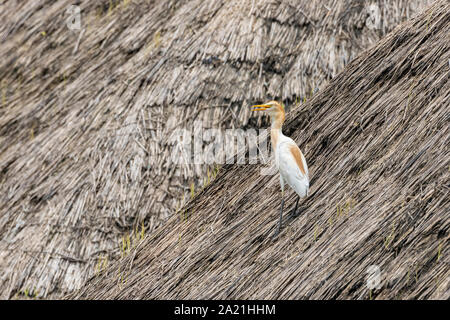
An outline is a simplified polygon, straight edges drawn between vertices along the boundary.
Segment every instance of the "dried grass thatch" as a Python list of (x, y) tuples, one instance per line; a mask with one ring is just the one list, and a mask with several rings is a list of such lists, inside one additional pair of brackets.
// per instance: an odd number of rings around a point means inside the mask
[[(360, 55), (307, 104), (290, 112), (284, 132), (295, 139), (304, 150), (312, 172), (312, 188), (310, 196), (302, 202), (300, 216), (287, 215), (284, 220), (284, 228), (278, 239), (270, 238), (276, 226), (280, 201), (278, 176), (262, 176), (258, 165), (228, 165), (223, 168), (214, 182), (186, 206), (187, 220), (174, 215), (163, 227), (159, 228), (126, 257), (89, 281), (81, 290), (68, 298), (111, 299), (183, 298), (246, 299), (295, 299), (299, 298), (318, 299), (382, 299), (386, 298), (411, 299), (450, 299), (449, 236), (450, 136), (449, 131), (450, 3), (445, 0), (438, 2), (418, 17), (402, 25), (387, 36), (376, 46)], [(366, 287), (367, 271), (370, 265), (379, 266), (381, 273), (381, 288), (371, 291)], [(295, 198), (291, 192), (287, 202), (288, 207), (292, 206)]]
[[(204, 120), (204, 126), (240, 127), (247, 124), (249, 117), (247, 102), (270, 98), (282, 98), (288, 104), (309, 95), (313, 88), (319, 87), (344, 67), (356, 54), (379, 40), (381, 36), (425, 5), (426, 1), (376, 0), (382, 11), (381, 30), (366, 28), (366, 3), (361, 1), (242, 1), (238, 0), (154, 1), (78, 1), (82, 9), (82, 31), (70, 31), (66, 26), (68, 0), (23, 2), (11, 0), (1, 3), (0, 48), (1, 99), (0, 118), (0, 269), (0, 294), (3, 299), (25, 292), (34, 292), (40, 297), (57, 297), (78, 287), (95, 272), (98, 262), (119, 258), (121, 238), (144, 221), (146, 229), (151, 231), (173, 213), (176, 203), (186, 191), (190, 177), (202, 173), (202, 167), (187, 166), (173, 170), (167, 167), (166, 159), (171, 146), (157, 134), (165, 135), (178, 126), (191, 126), (195, 119)], [(157, 159), (149, 161), (157, 153)]]

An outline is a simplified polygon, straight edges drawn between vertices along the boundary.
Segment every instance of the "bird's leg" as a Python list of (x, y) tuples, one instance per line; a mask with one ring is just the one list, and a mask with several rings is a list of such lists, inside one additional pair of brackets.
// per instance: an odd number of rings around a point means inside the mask
[(276, 233), (275, 234), (276, 237), (280, 232), (281, 230), (282, 220), (283, 209), (284, 203), (284, 191), (282, 191), (281, 202), (280, 215), (278, 229)]
[(295, 216), (297, 209), (300, 196), (297, 196), (297, 198), (295, 206), (292, 212), (292, 215)]

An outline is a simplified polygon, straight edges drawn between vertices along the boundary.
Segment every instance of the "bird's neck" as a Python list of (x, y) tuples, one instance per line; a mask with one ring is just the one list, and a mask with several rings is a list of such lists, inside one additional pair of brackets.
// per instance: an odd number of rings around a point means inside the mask
[(276, 147), (280, 139), (283, 135), (282, 130), (282, 126), (284, 121), (284, 117), (279, 116), (281, 117), (274, 117), (272, 118), (271, 131), (271, 141), (272, 147), (275, 152), (276, 148)]
[(281, 131), (283, 123), (284, 123), (285, 117), (284, 113), (279, 112), (271, 117), (271, 129), (274, 130), (274, 129), (279, 130)]
[(271, 131), (271, 143), (273, 151), (275, 152), (276, 150), (277, 145), (282, 134), (281, 129), (276, 129), (272, 128)]

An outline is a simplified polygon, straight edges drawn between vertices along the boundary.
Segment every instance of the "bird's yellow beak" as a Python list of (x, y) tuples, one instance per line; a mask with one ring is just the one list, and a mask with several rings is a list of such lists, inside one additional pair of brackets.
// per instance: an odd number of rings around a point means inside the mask
[(263, 111), (268, 109), (269, 107), (270, 109), (270, 105), (267, 105), (264, 104), (260, 105), (256, 105), (252, 106), (252, 111)]

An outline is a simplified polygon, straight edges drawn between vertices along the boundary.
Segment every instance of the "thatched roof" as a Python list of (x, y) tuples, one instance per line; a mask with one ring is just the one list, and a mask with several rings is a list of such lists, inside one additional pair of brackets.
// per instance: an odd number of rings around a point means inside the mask
[(250, 116), (246, 107), (251, 102), (268, 98), (282, 98), (286, 104), (302, 99), (335, 75), (358, 53), (377, 42), (385, 33), (423, 7), (427, 1), (377, 1), (382, 13), (381, 29), (366, 27), (366, 4), (361, 1), (203, 1), (108, 1), (78, 1), (82, 11), (82, 30), (72, 31), (66, 27), (68, 0), (52, 1), (28, 2), (8, 1), (1, 4), (0, 45), (1, 102), (0, 115), (0, 269), (0, 297), (7, 298), (31, 291), (41, 297), (57, 297), (78, 287), (95, 271), (99, 261), (111, 261), (120, 256), (121, 239), (144, 221), (147, 234), (173, 214), (175, 208), (195, 176), (202, 175), (203, 167), (186, 166), (175, 171), (167, 167), (166, 159), (171, 146), (163, 137), (178, 126), (191, 126), (195, 119), (204, 120), (204, 126), (240, 127), (246, 125)]
[[(283, 232), (275, 240), (271, 237), (276, 227), (280, 202), (278, 176), (261, 175), (259, 165), (227, 165), (222, 168), (216, 179), (187, 205), (183, 216), (174, 216), (143, 241), (123, 259), (89, 280), (83, 288), (67, 298), (114, 299), (180, 298), (185, 299), (211, 298), (220, 299), (324, 299), (383, 299), (387, 298), (412, 299), (450, 299), (449, 239), (450, 133), (448, 128), (450, 88), (449, 73), (450, 47), (450, 3), (445, 0), (438, 2), (418, 17), (403, 24), (387, 36), (376, 46), (362, 53), (310, 101), (289, 113), (284, 133), (293, 137), (303, 150), (308, 160), (312, 179), (311, 195), (301, 203), (300, 216), (285, 215)], [(373, 265), (379, 267), (382, 287), (370, 291), (366, 285), (369, 267)], [(292, 208), (295, 198), (291, 191), (287, 198), (287, 207)]]

